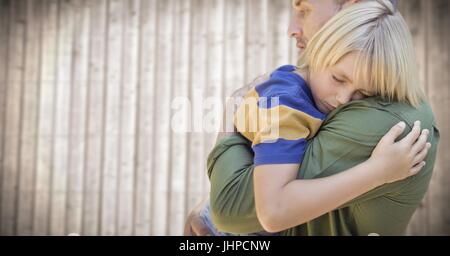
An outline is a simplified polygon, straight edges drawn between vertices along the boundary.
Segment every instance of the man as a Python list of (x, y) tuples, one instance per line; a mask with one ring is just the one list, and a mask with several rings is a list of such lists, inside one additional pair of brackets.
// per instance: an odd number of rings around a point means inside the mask
[[(281, 235), (366, 235), (374, 233), (381, 235), (403, 235), (410, 220), (422, 200), (430, 181), (434, 164), (439, 136), (431, 109), (426, 103), (417, 109), (400, 103), (387, 102), (380, 98), (373, 98), (351, 103), (328, 116), (317, 136), (310, 142), (298, 175), (298, 179), (311, 179), (329, 176), (350, 168), (369, 158), (373, 149), (384, 134), (399, 121), (407, 122), (409, 131), (415, 120), (422, 120), (422, 128), (430, 130), (430, 141), (432, 145), (426, 160), (427, 165), (421, 173), (408, 179), (380, 187), (348, 203), (333, 211), (300, 226), (284, 231)], [(222, 231), (230, 233), (251, 233), (263, 231), (256, 214), (253, 191), (253, 155), (249, 143), (242, 136), (232, 133), (220, 133), (215, 147), (208, 157), (208, 173), (212, 185), (210, 194), (211, 214), (217, 228)], [(334, 15), (341, 9), (359, 1), (355, 0), (297, 0), (293, 1), (294, 13), (289, 29), (289, 36), (296, 39), (298, 48), (301, 52), (315, 33)], [(185, 234), (206, 235), (208, 231), (198, 217), (199, 212), (196, 208), (187, 219)], [(240, 96), (245, 89), (236, 93), (235, 96)]]

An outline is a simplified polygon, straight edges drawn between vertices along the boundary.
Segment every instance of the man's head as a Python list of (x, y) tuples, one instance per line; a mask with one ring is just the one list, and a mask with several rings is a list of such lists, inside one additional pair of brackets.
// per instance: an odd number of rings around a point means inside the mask
[[(292, 4), (293, 12), (290, 24), (288, 30), (288, 35), (297, 40), (297, 48), (299, 48), (300, 54), (304, 50), (309, 40), (318, 32), (320, 28), (336, 14), (345, 7), (361, 1), (374, 1), (372, 0), (292, 0)], [(391, 0), (396, 7), (396, 0)]]

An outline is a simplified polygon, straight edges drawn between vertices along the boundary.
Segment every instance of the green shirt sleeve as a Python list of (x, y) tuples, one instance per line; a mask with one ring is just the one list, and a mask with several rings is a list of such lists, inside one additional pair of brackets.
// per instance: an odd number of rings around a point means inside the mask
[[(372, 100), (353, 102), (330, 115), (315, 138), (310, 141), (298, 174), (298, 179), (311, 179), (330, 176), (350, 168), (368, 159), (381, 137), (394, 125), (400, 121), (405, 121), (409, 126), (402, 137), (408, 133), (415, 120), (422, 120), (422, 128), (428, 128), (431, 132), (431, 141), (433, 146), (428, 156), (426, 168), (420, 174), (402, 181), (383, 186), (369, 192), (344, 205), (338, 209), (301, 226), (290, 229), (283, 233), (289, 235), (342, 235), (378, 233), (382, 235), (391, 234), (403, 234), (412, 215), (424, 196), (430, 180), (436, 154), (437, 142), (440, 137), (435, 125), (432, 113), (427, 104), (419, 110), (400, 104), (382, 104), (378, 101)], [(258, 232), (262, 230), (255, 213), (252, 175), (252, 153), (247, 141), (240, 136), (235, 136), (225, 139), (219, 143), (210, 155), (208, 162), (208, 170), (211, 182), (211, 205), (214, 223), (223, 231), (233, 233), (245, 233)]]
[(210, 198), (212, 219), (217, 228), (224, 232), (239, 234), (252, 233), (264, 230), (257, 220), (253, 194), (253, 155), (250, 142), (238, 134), (224, 139), (218, 143), (209, 155), (207, 163), (208, 174), (211, 183)]

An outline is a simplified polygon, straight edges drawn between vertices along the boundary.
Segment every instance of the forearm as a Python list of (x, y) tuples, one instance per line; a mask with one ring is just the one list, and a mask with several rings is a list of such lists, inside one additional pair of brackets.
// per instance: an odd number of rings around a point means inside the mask
[[(296, 226), (303, 224), (337, 208), (343, 204), (383, 184), (375, 171), (376, 165), (367, 161), (348, 170), (329, 177), (311, 180), (295, 180), (277, 188), (268, 184), (263, 184), (259, 190), (256, 185), (256, 204), (258, 212), (258, 216), (265, 229), (270, 232), (278, 232)], [(264, 194), (262, 202), (258, 196), (258, 193)], [(260, 204), (269, 204), (271, 207), (261, 207)]]

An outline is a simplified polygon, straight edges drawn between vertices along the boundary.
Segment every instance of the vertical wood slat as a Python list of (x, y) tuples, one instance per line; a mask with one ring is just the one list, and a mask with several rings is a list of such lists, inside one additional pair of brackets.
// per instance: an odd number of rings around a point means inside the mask
[(103, 151), (103, 139), (104, 113), (105, 109), (104, 105), (105, 99), (105, 77), (106, 59), (105, 61), (107, 14), (107, 0), (100, 0), (96, 1), (88, 1), (89, 14), (90, 18), (89, 35), (89, 63), (88, 78), (87, 127), (85, 168), (84, 177), (84, 193), (82, 221), (82, 234), (89, 235), (96, 235), (100, 233), (101, 182)]
[(56, 97), (54, 143), (54, 151), (52, 181), (50, 230), (52, 234), (58, 235), (62, 235), (66, 234), (66, 229), (65, 220), (67, 216), (66, 206), (67, 202), (67, 187), (69, 163), (69, 145), (71, 93), (72, 81), (72, 58), (74, 30), (74, 1), (60, 1), (59, 8), (57, 40), (57, 68)]
[[(446, 190), (445, 195), (447, 195), (447, 199), (443, 198), (441, 207), (445, 213), (446, 210), (447, 212), (448, 207), (449, 206), (445, 203), (450, 201), (449, 199), (450, 195), (450, 186), (445, 185)], [(450, 173), (449, 175), (448, 171), (450, 168), (450, 160), (448, 159), (444, 160), (446, 165), (444, 166), (443, 171), (446, 172), (446, 177), (444, 177), (443, 182), (450, 180)], [(443, 221), (443, 226), (446, 227), (444, 231), (446, 235), (450, 234), (450, 217), (447, 213), (446, 218), (447, 219)], [(442, 152), (443, 155), (450, 151), (450, 144), (449, 140), (445, 141), (444, 139), (442, 143), (446, 143), (447, 146)], [(449, 44), (447, 44), (447, 57), (450, 61), (450, 53)], [(447, 28), (447, 30), (450, 26), (450, 21), (447, 19), (448, 24), (444, 24)], [(450, 99), (450, 92), (447, 91), (448, 95), (447, 94), (447, 99)], [(448, 118), (447, 121), (447, 125), (450, 125), (450, 121)], [(450, 4), (447, 9), (448, 12), (450, 12)], [(448, 33), (447, 35), (447, 40), (450, 40)], [(447, 109), (447, 119), (449, 114)], [(446, 65), (449, 67), (450, 65)]]
[(245, 48), (245, 35), (246, 27), (245, 2), (238, 0), (232, 0), (230, 1), (225, 1), (225, 50), (224, 63), (225, 67), (224, 88), (224, 96), (229, 97), (233, 91), (241, 87), (247, 83), (244, 76), (245, 54), (244, 50)]
[(124, 25), (122, 51), (123, 56), (122, 59), (123, 66), (121, 71), (123, 76), (121, 80), (121, 101), (120, 106), (121, 110), (120, 117), (120, 139), (119, 143), (120, 151), (119, 175), (118, 210), (118, 234), (125, 235), (131, 235), (133, 232), (134, 186), (135, 179), (134, 174), (135, 148), (136, 116), (137, 89), (139, 34), (140, 0), (129, 0), (124, 2), (123, 10), (124, 20)]
[(168, 186), (169, 182), (170, 159), (169, 156), (171, 148), (170, 113), (170, 100), (172, 93), (171, 85), (173, 81), (172, 73), (173, 65), (173, 55), (171, 46), (174, 39), (173, 30), (174, 0), (158, 1), (157, 11), (158, 9), (158, 28), (156, 49), (158, 49), (156, 59), (157, 60), (155, 94), (155, 113), (153, 125), (156, 139), (154, 142), (155, 148), (154, 155), (156, 160), (153, 164), (152, 170), (154, 174), (152, 182), (152, 233), (155, 235), (167, 235), (169, 222), (168, 218), (169, 212), (168, 198), (169, 192)]
[(39, 85), (40, 89), (39, 96), (39, 110), (37, 152), (37, 160), (35, 184), (35, 197), (33, 223), (33, 235), (46, 235), (50, 234), (49, 226), (51, 185), (51, 175), (53, 168), (53, 140), (55, 103), (56, 63), (57, 30), (58, 0), (47, 0), (42, 2), (43, 6), (42, 37), (41, 43), (40, 78)]
[(295, 62), (291, 63), (290, 61), (289, 48), (294, 40), (287, 38), (287, 25), (290, 21), (289, 13), (291, 2), (289, 1), (269, 1), (268, 14), (267, 18), (269, 23), (268, 26), (268, 35), (266, 40), (268, 41), (267, 52), (268, 50), (268, 58), (267, 68), (262, 72), (269, 72), (282, 65), (291, 64), (296, 64)]
[(21, 107), (23, 88), (24, 55), (25, 25), (25, 5), (24, 1), (12, 1), (9, 9), (11, 21), (9, 25), (8, 62), (8, 76), (6, 97), (5, 128), (3, 160), (1, 168), (3, 169), (2, 178), (2, 184), (1, 199), (2, 205), (0, 214), (1, 228), (0, 232), (4, 235), (16, 235), (17, 220), (16, 217), (17, 212), (18, 188), (18, 181), (20, 178), (20, 167), (19, 162), (20, 152), (21, 120), (22, 114)]
[(109, 8), (108, 11), (107, 50), (107, 55), (106, 60), (107, 70), (105, 86), (105, 94), (106, 106), (105, 110), (104, 153), (102, 179), (101, 219), (101, 235), (117, 235), (117, 215), (118, 205), (117, 200), (119, 189), (119, 175), (120, 153), (119, 149), (120, 123), (120, 112), (122, 69), (123, 17), (123, 1), (116, 0), (108, 1)]
[(42, 6), (35, 1), (27, 0), (25, 9), (26, 11), (26, 20), (24, 21), (26, 25), (24, 70), (23, 95), (22, 110), (23, 108), (22, 125), (20, 155), (20, 172), (17, 219), (17, 233), (23, 235), (32, 235), (33, 222), (34, 181), (36, 161), (36, 136), (38, 107), (39, 77), (40, 43), (40, 34), (41, 30), (39, 17), (41, 17)]
[[(3, 183), (2, 181), (3, 179), (4, 168), (1, 168), (3, 165), (4, 152), (5, 128), (6, 101), (6, 97), (8, 80), (7, 76), (8, 72), (8, 59), (9, 37), (9, 18), (10, 14), (9, 9), (10, 1), (4, 0), (0, 2), (0, 68), (0, 191), (2, 191)], [(2, 212), (2, 198), (0, 195), (0, 213)], [(1, 213), (0, 216), (0, 234), (1, 232), (2, 220)]]
[(85, 0), (76, 0), (73, 6), (74, 12), (74, 19), (72, 61), (71, 73), (72, 79), (72, 85), (70, 93), (69, 141), (68, 170), (67, 193), (67, 203), (66, 209), (67, 213), (66, 222), (66, 233), (81, 233), (82, 229), (83, 197), (83, 181), (85, 157), (86, 129), (87, 88), (88, 70), (88, 59), (89, 45), (88, 41), (89, 33), (89, 10)]
[[(189, 134), (187, 158), (190, 159), (187, 164), (187, 190), (188, 194), (187, 199), (187, 210), (192, 209), (198, 201), (206, 195), (202, 190), (202, 186), (205, 182), (205, 160), (201, 158), (206, 155), (203, 147), (205, 138), (201, 132), (203, 128), (202, 118), (203, 108), (202, 103), (206, 82), (204, 74), (206, 73), (206, 51), (207, 23), (206, 15), (207, 9), (206, 0), (192, 0), (192, 10), (190, 38), (190, 43), (191, 47), (190, 52), (189, 65), (191, 70), (189, 80), (189, 100), (191, 104), (191, 124), (192, 132)], [(191, 159), (197, 159), (196, 161)]]
[(246, 54), (245, 58), (246, 62), (246, 73), (245, 82), (248, 83), (256, 77), (260, 76), (268, 72), (269, 65), (268, 60), (267, 42), (269, 37), (268, 30), (269, 26), (268, 24), (269, 20), (268, 13), (268, 0), (248, 0), (247, 2), (246, 17)]
[(152, 165), (154, 159), (153, 154), (154, 142), (154, 130), (152, 126), (155, 113), (155, 107), (154, 102), (155, 96), (154, 92), (156, 85), (155, 81), (156, 55), (155, 38), (156, 40), (156, 21), (157, 17), (156, 6), (157, 0), (145, 0), (141, 2), (141, 24), (140, 47), (139, 51), (147, 53), (140, 56), (139, 71), (139, 75), (137, 121), (137, 147), (136, 180), (134, 222), (135, 228), (134, 235), (151, 235), (151, 223), (152, 217), (151, 213), (152, 195), (152, 176), (153, 172)]
[(174, 31), (173, 32), (177, 39), (173, 44), (173, 57), (174, 61), (172, 71), (173, 78), (171, 87), (173, 88), (171, 107), (170, 105), (171, 113), (170, 128), (172, 132), (171, 137), (171, 168), (168, 180), (169, 191), (170, 191), (168, 200), (169, 208), (169, 226), (168, 235), (174, 235), (181, 234), (184, 221), (186, 215), (184, 202), (186, 190), (186, 168), (187, 158), (186, 154), (187, 144), (189, 110), (186, 104), (177, 105), (177, 100), (181, 99), (181, 103), (185, 103), (188, 96), (189, 76), (189, 46), (190, 37), (189, 33), (190, 21), (191, 5), (190, 1), (177, 1), (175, 7)]

